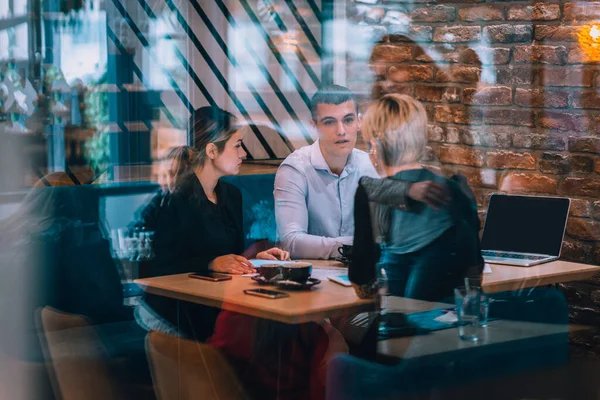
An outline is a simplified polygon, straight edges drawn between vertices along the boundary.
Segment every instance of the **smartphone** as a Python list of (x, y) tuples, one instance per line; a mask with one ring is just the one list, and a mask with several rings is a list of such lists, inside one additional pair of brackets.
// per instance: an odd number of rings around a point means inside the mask
[(339, 275), (337, 276), (329, 276), (328, 279), (334, 282), (346, 287), (350, 287), (351, 285), (351, 283), (347, 275)]
[(289, 294), (282, 292), (272, 290), (264, 289), (248, 289), (243, 291), (245, 294), (274, 299), (289, 297)]
[(199, 279), (214, 282), (216, 282), (230, 280), (233, 278), (229, 275), (211, 272), (203, 272), (201, 273), (192, 273), (188, 276), (191, 278)]

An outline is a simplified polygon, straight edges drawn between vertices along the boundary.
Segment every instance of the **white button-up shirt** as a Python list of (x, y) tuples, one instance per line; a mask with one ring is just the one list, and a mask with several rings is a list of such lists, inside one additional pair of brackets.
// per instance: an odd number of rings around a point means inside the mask
[(365, 176), (379, 177), (365, 152), (354, 148), (345, 167), (339, 176), (331, 172), (322, 154), (318, 141), (294, 152), (283, 161), (276, 174), (274, 193), (276, 221), (283, 248), (290, 251), (292, 258), (330, 259), (339, 257), (338, 248), (343, 244), (352, 244), (354, 231), (354, 198), (360, 177)]

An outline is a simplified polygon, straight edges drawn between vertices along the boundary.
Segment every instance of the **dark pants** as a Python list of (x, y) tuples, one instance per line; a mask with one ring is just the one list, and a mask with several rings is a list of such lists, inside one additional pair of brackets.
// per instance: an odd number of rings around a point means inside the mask
[(450, 303), (453, 303), (453, 289), (458, 286), (464, 285), (464, 278), (466, 274), (466, 266), (461, 263), (455, 251), (456, 247), (455, 242), (455, 228), (450, 228), (430, 244), (414, 252), (403, 254), (396, 254), (384, 251), (377, 268), (384, 268), (387, 275), (388, 283), (388, 291), (390, 295), (429, 301), (441, 301), (450, 299)]

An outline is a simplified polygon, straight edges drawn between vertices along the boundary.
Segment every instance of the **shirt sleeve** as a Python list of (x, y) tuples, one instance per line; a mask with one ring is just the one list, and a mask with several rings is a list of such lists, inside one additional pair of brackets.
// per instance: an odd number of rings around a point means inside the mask
[(397, 209), (406, 210), (410, 210), (412, 203), (408, 196), (408, 191), (412, 182), (406, 181), (387, 179), (377, 179), (365, 176), (361, 178), (360, 183), (364, 188), (369, 201), (389, 206)]
[(180, 273), (206, 271), (210, 262), (214, 259), (214, 256), (194, 254), (194, 240), (199, 240), (190, 220), (190, 211), (187, 202), (176, 196), (166, 205), (161, 213), (154, 238), (154, 250), (155, 256), (151, 263), (147, 276), (161, 276)]
[(332, 238), (317, 236), (308, 234), (308, 212), (306, 200), (308, 192), (308, 185), (304, 176), (294, 167), (287, 165), (282, 165), (276, 175), (274, 192), (276, 220), (278, 228), (278, 234), (281, 239), (283, 248), (290, 252), (292, 258), (323, 259), (335, 258), (339, 255), (338, 248), (343, 244), (352, 244), (352, 237), (348, 236)]

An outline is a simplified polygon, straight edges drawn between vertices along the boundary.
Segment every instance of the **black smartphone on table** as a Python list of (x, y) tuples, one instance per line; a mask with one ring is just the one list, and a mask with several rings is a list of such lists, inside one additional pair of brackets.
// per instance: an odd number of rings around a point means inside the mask
[(244, 290), (245, 294), (257, 296), (266, 298), (275, 299), (287, 297), (289, 297), (289, 294), (282, 292), (271, 290), (259, 288), (260, 289), (248, 289)]
[(218, 282), (222, 281), (231, 280), (232, 279), (231, 275), (229, 275), (218, 273), (208, 271), (206, 272), (200, 272), (188, 274), (190, 278), (199, 279), (214, 282)]

